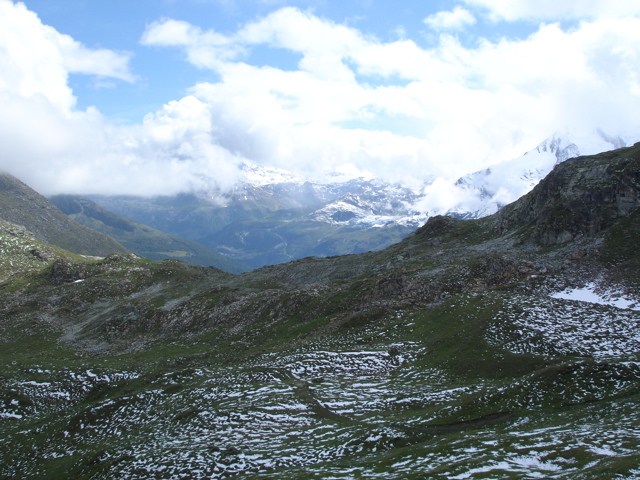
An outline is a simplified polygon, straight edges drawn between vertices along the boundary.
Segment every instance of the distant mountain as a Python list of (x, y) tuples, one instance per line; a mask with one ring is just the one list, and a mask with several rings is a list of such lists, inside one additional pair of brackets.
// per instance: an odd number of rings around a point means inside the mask
[(57, 207), (44, 197), (13, 176), (5, 173), (0, 173), (0, 218), (14, 224), (21, 225), (33, 233), (37, 240), (60, 247), (74, 253), (95, 256), (106, 256), (112, 253), (127, 253), (127, 249), (109, 236), (79, 224), (60, 211)]
[(115, 239), (131, 251), (143, 257), (155, 260), (170, 259), (178, 259), (195, 265), (212, 266), (231, 273), (239, 273), (249, 271), (248, 267), (196, 242), (173, 236), (113, 213), (85, 197), (74, 195), (58, 195), (50, 198), (51, 202), (63, 212), (79, 223), (94, 230), (104, 233)]
[(569, 132), (554, 135), (544, 141), (535, 148), (521, 156), (460, 178), (455, 185), (462, 202), (448, 210), (433, 212), (464, 218), (478, 218), (495, 213), (505, 205), (514, 201), (531, 190), (536, 185), (552, 170), (554, 166), (567, 160), (582, 155), (590, 155), (632, 145), (639, 137), (608, 136), (602, 129), (587, 133)]
[(530, 191), (555, 165), (575, 156), (609, 150), (631, 144), (631, 139), (608, 135), (600, 130), (583, 134), (569, 132), (552, 136), (524, 155), (461, 178), (451, 188), (451, 192), (459, 201), (446, 207), (431, 205), (428, 179), (419, 190), (373, 178), (351, 178), (339, 175), (308, 181), (285, 170), (269, 168), (246, 162), (241, 167), (245, 180), (223, 198), (203, 192), (156, 198), (91, 196), (94, 201), (111, 211), (170, 234), (195, 241), (255, 268), (289, 261), (309, 256), (331, 256), (379, 250), (397, 242), (426, 222), (431, 216), (444, 214), (461, 218), (478, 218), (491, 214)]
[(345, 183), (323, 184), (287, 182), (261, 185), (256, 182), (238, 185), (235, 191), (224, 198), (224, 204), (209, 200), (206, 195), (184, 194), (173, 197), (160, 197), (148, 198), (119, 196), (115, 197), (91, 195), (91, 199), (109, 210), (162, 231), (200, 243), (254, 268), (270, 264), (281, 263), (309, 256), (329, 256), (378, 250), (398, 241), (416, 228), (418, 224), (408, 224), (395, 221), (404, 197), (411, 194), (408, 190), (389, 185), (387, 190), (371, 181), (363, 180), (351, 180)]

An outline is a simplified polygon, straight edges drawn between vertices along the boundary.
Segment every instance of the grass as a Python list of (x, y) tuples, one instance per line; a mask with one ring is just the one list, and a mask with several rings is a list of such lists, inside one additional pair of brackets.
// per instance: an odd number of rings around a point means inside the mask
[[(600, 441), (580, 433), (582, 425), (602, 427), (605, 439), (620, 438), (628, 450), (639, 442), (630, 432), (614, 434), (613, 424), (632, 417), (637, 394), (615, 400), (618, 406), (605, 410), (610, 427), (602, 423), (603, 409), (592, 404), (552, 405), (550, 409), (530, 409), (499, 415), (505, 399), (522, 398), (521, 379), (553, 382), (564, 375), (573, 379), (572, 368), (561, 359), (554, 366), (538, 356), (510, 354), (485, 342), (482, 331), (501, 309), (505, 294), (461, 295), (435, 308), (407, 311), (400, 315), (364, 314), (345, 324), (336, 323), (335, 315), (307, 318), (296, 316), (272, 323), (267, 315), (248, 329), (229, 336), (223, 329), (212, 330), (190, 340), (171, 339), (145, 351), (124, 355), (80, 358), (51, 341), (30, 344), (23, 336), (24, 357), (3, 374), (7, 379), (66, 385), (78, 394), (63, 411), (45, 409), (42, 398), (18, 391), (11, 399), (38, 404), (39, 415), (16, 422), (4, 422), (0, 429), (9, 453), (1, 463), (26, 469), (23, 458), (30, 462), (29, 472), (49, 478), (106, 478), (118, 474), (138, 479), (145, 474), (140, 455), (145, 450), (146, 463), (174, 475), (194, 469), (199, 459), (232, 470), (240, 455), (262, 455), (265, 447), (248, 439), (234, 441), (215, 425), (234, 425), (235, 432), (261, 428), (256, 420), (271, 411), (285, 415), (287, 403), (307, 405), (289, 418), (307, 421), (307, 427), (272, 426), (287, 443), (273, 442), (273, 449), (325, 452), (326, 460), (244, 473), (252, 478), (397, 478), (448, 478), (475, 468), (487, 471), (472, 478), (522, 478), (522, 473), (486, 468), (493, 458), (516, 459), (522, 455), (596, 474), (608, 471), (629, 472), (638, 465), (638, 455), (629, 454), (609, 459), (593, 452)], [(364, 347), (389, 363), (393, 345), (396, 358), (407, 358), (390, 374), (323, 373), (321, 378), (289, 375), (287, 366), (268, 366), (277, 359), (314, 358), (315, 351), (358, 351)], [(343, 400), (360, 391), (369, 382), (395, 399), (380, 410), (365, 406), (362, 416), (341, 412), (333, 403), (331, 391), (339, 386)], [(569, 434), (588, 443), (567, 449), (551, 448), (545, 430), (570, 447)], [(593, 368), (584, 370), (584, 379), (612, 375), (593, 361)], [(335, 437), (310, 433), (324, 426), (334, 428)], [(438, 392), (458, 387), (469, 390), (442, 398)], [(89, 378), (86, 372), (114, 377), (110, 383)], [(136, 378), (114, 379), (115, 372), (136, 372)], [(46, 357), (33, 358), (27, 353), (39, 349), (50, 352)], [(203, 439), (189, 442), (190, 457), (183, 443), (189, 435)], [(14, 436), (17, 429), (31, 432), (28, 437)], [(70, 373), (85, 379), (73, 386)], [(344, 305), (349, 296), (336, 296), (336, 303)], [(2, 352), (2, 362), (9, 362), (13, 353)], [(64, 454), (59, 458), (43, 457), (57, 451)], [(319, 308), (319, 304), (309, 304), (310, 311)], [(503, 400), (490, 398), (497, 391)], [(56, 410), (60, 403), (48, 401)], [(244, 423), (243, 415), (254, 419)]]

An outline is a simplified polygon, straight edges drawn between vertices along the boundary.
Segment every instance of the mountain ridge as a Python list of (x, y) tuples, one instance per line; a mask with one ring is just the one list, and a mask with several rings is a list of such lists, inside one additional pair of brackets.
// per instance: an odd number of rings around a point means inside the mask
[(608, 135), (602, 131), (586, 133), (567, 132), (552, 136), (524, 155), (460, 178), (441, 191), (442, 183), (425, 180), (421, 185), (410, 187), (371, 178), (348, 178), (343, 176), (308, 181), (284, 171), (247, 163), (242, 166), (248, 181), (237, 185), (234, 191), (214, 201), (204, 192), (172, 198), (148, 198), (89, 196), (95, 201), (110, 210), (162, 231), (198, 242), (255, 268), (311, 256), (329, 256), (379, 250), (400, 240), (423, 224), (431, 216), (444, 214), (464, 218), (477, 218), (491, 214), (528, 192), (558, 163), (580, 153), (591, 154), (628, 143), (626, 138)]
[(65, 215), (47, 199), (10, 174), (0, 172), (0, 218), (12, 223), (23, 226), (34, 234), (40, 241), (52, 244), (78, 254), (98, 256), (106, 256), (112, 253), (127, 253), (128, 250), (110, 237), (79, 224)]
[(233, 273), (239, 273), (249, 270), (249, 268), (195, 242), (169, 235), (110, 212), (89, 199), (78, 195), (57, 195), (48, 199), (64, 213), (79, 223), (109, 236), (115, 239), (131, 251), (139, 255), (154, 260), (171, 259), (179, 259), (196, 265), (211, 266)]

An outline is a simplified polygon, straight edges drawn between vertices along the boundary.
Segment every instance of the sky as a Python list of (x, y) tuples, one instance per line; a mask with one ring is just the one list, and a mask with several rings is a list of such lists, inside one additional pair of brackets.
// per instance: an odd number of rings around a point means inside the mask
[(223, 193), (235, 187), (243, 161), (286, 170), (312, 179), (336, 173), (355, 176), (374, 176), (411, 186), (426, 181), (452, 179), (519, 156), (556, 132), (602, 129), (611, 135), (640, 133), (640, 2), (625, 0), (427, 0), (417, 1), (342, 0), (108, 0), (0, 0), (0, 169), (10, 172), (41, 193), (166, 195), (195, 190)]

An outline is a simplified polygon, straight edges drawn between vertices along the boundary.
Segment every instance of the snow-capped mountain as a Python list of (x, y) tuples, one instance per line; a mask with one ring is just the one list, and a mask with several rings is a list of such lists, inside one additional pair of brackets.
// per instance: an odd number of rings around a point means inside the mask
[(364, 228), (381, 227), (393, 224), (408, 225), (408, 220), (413, 227), (414, 223), (409, 216), (409, 206), (418, 199), (418, 193), (410, 189), (397, 184), (392, 184), (378, 180), (374, 181), (360, 179), (349, 182), (352, 189), (338, 198), (311, 213), (308, 217), (315, 221), (345, 225), (360, 226)]
[(164, 198), (118, 197), (92, 196), (95, 202), (116, 213), (170, 234), (198, 242), (253, 268), (313, 256), (332, 256), (380, 249), (398, 241), (427, 222), (430, 216), (444, 214), (465, 218), (476, 218), (491, 214), (527, 193), (559, 163), (575, 156), (602, 152), (631, 144), (630, 138), (607, 135), (600, 130), (586, 135), (571, 133), (553, 136), (522, 156), (465, 176), (455, 181), (426, 179), (418, 190), (375, 178), (354, 178), (342, 174), (321, 179), (308, 180), (282, 169), (270, 168), (247, 162), (241, 166), (242, 181), (220, 201), (220, 191), (214, 201), (204, 192)]
[(245, 183), (258, 187), (282, 183), (288, 183), (301, 184), (305, 182), (304, 178), (300, 176), (283, 169), (261, 166), (249, 161), (244, 161), (240, 166), (241, 175)]
[(352, 177), (344, 175), (329, 176), (308, 181), (302, 177), (280, 169), (265, 167), (245, 161), (240, 168), (245, 180), (239, 184), (234, 196), (243, 195), (248, 198), (258, 190), (273, 197), (285, 197), (289, 199), (289, 205), (300, 207), (314, 207), (312, 211), (305, 216), (305, 220), (336, 225), (364, 228), (382, 227), (392, 224), (417, 227), (424, 223), (413, 218), (408, 208), (419, 199), (419, 192), (398, 184), (390, 183), (378, 178)]
[[(462, 218), (477, 218), (493, 214), (505, 205), (514, 201), (527, 193), (559, 163), (581, 155), (588, 155), (632, 145), (637, 139), (630, 136), (611, 136), (599, 129), (589, 133), (566, 132), (562, 134), (556, 134), (542, 142), (535, 148), (521, 156), (460, 178), (453, 187), (458, 203), (440, 211), (429, 212), (433, 214), (445, 214)], [(430, 206), (419, 200), (414, 207), (424, 212)]]
[(416, 228), (423, 224), (432, 215), (443, 214), (464, 218), (477, 218), (492, 214), (527, 193), (559, 163), (576, 156), (593, 154), (633, 144), (632, 137), (613, 136), (599, 130), (589, 132), (567, 132), (553, 135), (522, 156), (467, 175), (446, 187), (447, 200), (443, 199), (442, 183), (435, 185), (425, 181), (423, 188), (418, 191), (377, 178), (352, 178), (339, 176), (307, 182), (301, 177), (279, 169), (268, 168), (245, 162), (242, 169), (248, 185), (297, 198), (306, 198), (300, 205), (319, 207), (307, 215), (308, 220), (330, 224), (362, 228), (376, 228), (393, 224)]

